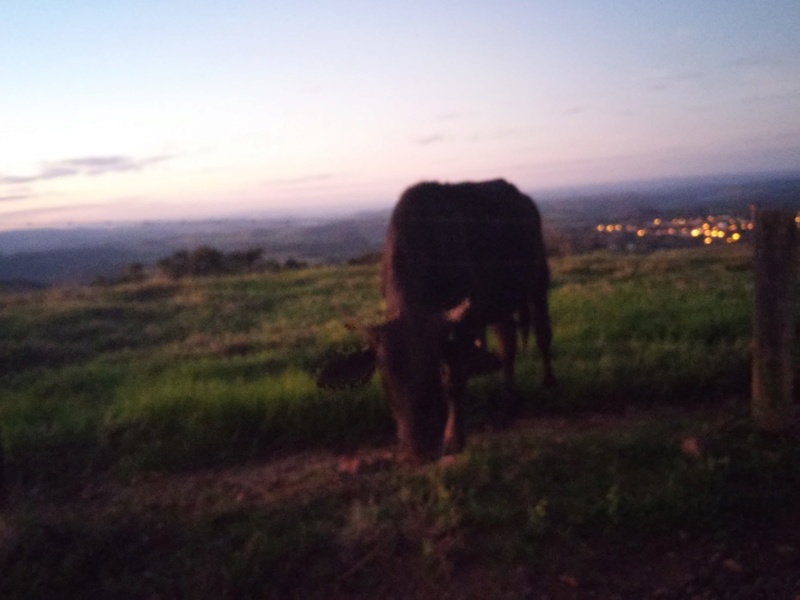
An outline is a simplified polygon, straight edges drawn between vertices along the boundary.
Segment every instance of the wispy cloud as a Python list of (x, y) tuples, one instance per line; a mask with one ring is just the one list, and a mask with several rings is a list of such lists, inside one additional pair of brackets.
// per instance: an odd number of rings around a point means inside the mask
[(27, 199), (32, 197), (35, 195), (31, 193), (18, 193), (14, 194), (0, 195), (0, 202), (8, 202)]
[(472, 143), (490, 143), (509, 140), (525, 133), (524, 129), (520, 128), (498, 128), (498, 129), (486, 131), (480, 131), (465, 137), (465, 141)]
[(479, 131), (470, 134), (465, 132), (461, 134), (456, 134), (434, 133), (427, 135), (416, 137), (412, 141), (415, 145), (422, 146), (429, 146), (446, 142), (451, 143), (459, 142), (472, 143), (489, 143), (512, 138), (524, 132), (520, 129), (505, 128), (487, 131)]
[(50, 216), (74, 213), (85, 210), (98, 208), (96, 204), (80, 203), (66, 205), (31, 208), (26, 208), (3, 213), (3, 219), (23, 221), (44, 215)]
[(654, 92), (662, 92), (677, 86), (694, 82), (698, 82), (702, 81), (708, 77), (707, 73), (697, 70), (689, 70), (676, 72), (667, 70), (656, 70), (646, 75), (646, 86), (649, 91)]
[(784, 59), (780, 59), (775, 57), (770, 57), (754, 54), (740, 57), (721, 64), (723, 68), (746, 68), (781, 68), (791, 66), (791, 63)]
[(750, 95), (744, 95), (741, 100), (745, 103), (762, 103), (783, 102), (789, 100), (796, 100), (800, 95), (800, 89), (793, 91), (769, 93), (762, 93), (764, 94), (757, 93)]
[(568, 108), (563, 112), (564, 116), (575, 116), (584, 112), (587, 110), (587, 107), (583, 105), (576, 105)]
[(304, 185), (312, 183), (317, 183), (329, 181), (337, 177), (332, 173), (321, 173), (319, 174), (312, 174), (288, 178), (279, 178), (267, 180), (265, 183), (272, 185), (291, 186), (300, 185)]
[(81, 176), (87, 176), (91, 177), (114, 173), (133, 171), (138, 171), (153, 165), (174, 158), (171, 156), (163, 155), (159, 156), (140, 158), (125, 156), (95, 156), (61, 160), (42, 163), (38, 171), (30, 175), (0, 175), (0, 185), (22, 185), (63, 178)]
[(416, 145), (426, 146), (438, 143), (445, 141), (446, 137), (443, 133), (439, 133), (432, 134), (423, 136), (416, 138), (413, 140)]
[(138, 196), (126, 196), (98, 202), (79, 202), (52, 204), (43, 206), (36, 203), (24, 203), (13, 208), (13, 203), (0, 212), (0, 230), (6, 229), (9, 224), (19, 226), (23, 226), (27, 223), (67, 224), (73, 221), (77, 223), (83, 222), (112, 221), (118, 216), (129, 215), (143, 207), (151, 209), (151, 214), (164, 214), (165, 207), (163, 202), (155, 202), (149, 199)]

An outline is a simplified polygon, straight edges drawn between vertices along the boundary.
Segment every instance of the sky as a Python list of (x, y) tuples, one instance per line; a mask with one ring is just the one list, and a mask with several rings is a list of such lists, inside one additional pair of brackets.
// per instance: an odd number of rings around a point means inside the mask
[(390, 206), (407, 186), (422, 180), (459, 181), (504, 177), (526, 191), (641, 179), (800, 169), (800, 3), (795, 0), (633, 0), (611, 3), (601, 0), (388, 0), (384, 2), (345, 0), (159, 0), (1, 0), (0, 5), (0, 230), (70, 223), (205, 218), (351, 210)]

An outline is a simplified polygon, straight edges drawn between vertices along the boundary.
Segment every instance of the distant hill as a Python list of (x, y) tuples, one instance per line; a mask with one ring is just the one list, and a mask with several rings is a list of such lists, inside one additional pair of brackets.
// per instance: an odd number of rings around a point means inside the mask
[(261, 247), (266, 257), (284, 261), (290, 258), (315, 264), (344, 262), (350, 258), (378, 251), (381, 247), (389, 217), (389, 211), (353, 215), (349, 218), (332, 220), (264, 220), (164, 223), (72, 228), (68, 229), (0, 232), (0, 282), (15, 280), (17, 288), (24, 282), (31, 284), (58, 284), (87, 283), (99, 277), (112, 278), (119, 276), (130, 263), (153, 264), (179, 250), (210, 246), (227, 252)]
[(27, 292), (42, 289), (48, 287), (42, 284), (24, 280), (0, 280), (0, 293), (10, 293)]
[[(390, 215), (389, 209), (329, 219), (239, 219), (208, 221), (162, 222), (0, 232), (0, 282), (15, 281), (15, 286), (89, 282), (98, 277), (113, 278), (122, 274), (128, 264), (135, 262), (151, 265), (179, 250), (191, 250), (201, 246), (210, 246), (226, 252), (262, 248), (265, 256), (282, 262), (289, 258), (312, 263), (338, 263), (380, 250)], [(752, 202), (800, 208), (800, 173), (775, 175), (711, 177), (627, 183), (534, 193), (548, 230), (558, 230), (559, 235), (580, 235), (589, 225), (600, 222), (726, 214), (747, 215)], [(7, 282), (0, 290), (11, 287)]]
[(800, 174), (790, 174), (750, 176), (709, 177), (691, 179), (679, 179), (588, 187), (583, 189), (576, 189), (565, 195), (564, 191), (540, 192), (536, 197), (544, 217), (561, 222), (576, 220), (596, 222), (633, 220), (659, 217), (663, 218), (701, 216), (712, 214), (749, 214), (750, 206), (755, 203), (776, 206), (788, 206), (800, 211)]

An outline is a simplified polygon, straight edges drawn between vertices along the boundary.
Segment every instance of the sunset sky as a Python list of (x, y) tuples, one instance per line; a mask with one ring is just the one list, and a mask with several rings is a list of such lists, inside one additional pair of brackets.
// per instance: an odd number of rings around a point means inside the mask
[(665, 177), (800, 169), (800, 3), (796, 0), (547, 1), (527, 0), (458, 1), (244, 0), (237, 1), (64, 0), (10, 0), (0, 5), (0, 229), (100, 221), (216, 217), (390, 206), (405, 186), (424, 179), (457, 181), (505, 177), (527, 191), (566, 186)]

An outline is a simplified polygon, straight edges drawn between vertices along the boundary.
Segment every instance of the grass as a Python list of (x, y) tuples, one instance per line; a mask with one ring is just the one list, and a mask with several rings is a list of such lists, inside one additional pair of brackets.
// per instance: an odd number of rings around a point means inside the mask
[[(5, 297), (0, 305), (0, 386), (3, 398), (0, 411), (9, 461), (26, 465), (43, 435), (54, 443), (95, 449), (114, 463), (151, 468), (188, 468), (263, 456), (276, 448), (336, 445), (385, 434), (392, 426), (377, 381), (366, 389), (334, 394), (314, 388), (313, 372), (332, 349), (358, 345), (360, 341), (341, 324), (349, 317), (373, 323), (381, 318), (376, 271), (373, 267), (340, 267), (243, 277), (59, 290)], [(563, 384), (556, 392), (540, 391), (537, 361), (520, 360), (520, 381), (532, 414), (564, 414), (578, 410), (623, 410), (627, 407), (665, 403), (693, 404), (746, 395), (752, 285), (746, 253), (702, 254), (696, 251), (629, 257), (598, 254), (553, 261), (554, 283), (551, 299), (558, 372)], [(479, 424), (496, 390), (496, 381), (487, 378), (472, 385), (474, 418)], [(74, 460), (83, 470), (90, 458), (75, 451)], [(38, 472), (35, 460), (28, 468)]]
[[(361, 344), (342, 324), (347, 317), (375, 323), (382, 317), (375, 267), (324, 268), (252, 276), (57, 290), (0, 297), (0, 425), (7, 456), (14, 520), (0, 522), (0, 593), (4, 598), (58, 595), (235, 597), (322, 596), (327, 592), (370, 596), (443, 591), (435, 586), (464, 565), (487, 565), (502, 577), (521, 564), (543, 565), (545, 547), (578, 548), (588, 540), (629, 541), (686, 529), (715, 536), (776, 518), (798, 500), (800, 455), (792, 440), (766, 438), (752, 430), (747, 416), (752, 277), (748, 252), (702, 250), (628, 256), (602, 253), (554, 260), (551, 300), (559, 389), (541, 390), (539, 361), (523, 355), (518, 362), (527, 426), (495, 436), (482, 433), (499, 386), (495, 378), (476, 379), (468, 389), (470, 446), (451, 468), (377, 469), (351, 478), (336, 473), (336, 459), (281, 469), (283, 457), (316, 449), (348, 452), (391, 440), (392, 423), (377, 380), (361, 390), (321, 391), (313, 383), (314, 370), (332, 350)], [(596, 426), (584, 415), (601, 415)]]
[[(283, 500), (243, 497), (242, 491), (225, 489), (225, 474), (207, 477), (200, 483), (180, 488), (171, 500), (158, 499), (159, 479), (133, 497), (88, 499), (62, 507), (58, 515), (31, 512), (16, 523), (12, 542), (0, 556), (5, 575), (0, 587), (6, 597), (97, 594), (118, 597), (182, 596), (201, 597), (327, 597), (340, 595), (406, 597), (431, 584), (441, 595), (453, 582), (453, 574), (475, 566), (507, 575), (521, 564), (533, 569), (553, 559), (552, 548), (567, 546), (567, 554), (629, 542), (643, 543), (690, 530), (694, 540), (706, 535), (735, 536), (736, 530), (766, 523), (798, 498), (797, 444), (760, 437), (739, 419), (700, 425), (694, 416), (669, 423), (632, 425), (611, 435), (594, 431), (519, 430), (502, 436), (481, 436), (455, 465), (447, 470), (435, 465), (409, 471), (388, 471), (342, 479), (329, 467), (316, 471), (313, 485), (304, 485)], [(702, 432), (705, 448), (699, 456), (681, 451), (681, 439)]]
[(555, 442), (551, 436), (512, 435), (477, 446), (457, 467), (403, 480), (406, 504), (397, 508), (397, 516), (413, 514), (425, 524), (420, 529), (431, 543), (449, 536), (455, 539), (443, 558), (450, 561), (489, 560), (510, 564), (536, 559), (548, 540), (604, 539), (604, 543), (667, 535), (683, 528), (694, 534), (727, 531), (729, 536), (736, 528), (764, 522), (765, 515), (784, 506), (785, 496), (797, 498), (799, 480), (794, 469), (800, 456), (795, 445), (754, 438), (745, 427), (728, 424), (707, 432), (714, 447), (701, 457), (686, 456), (679, 441), (687, 429), (646, 426), (632, 428), (619, 435), (588, 433)]
[[(367, 298), (375, 301), (374, 270), (354, 268), (344, 272), (331, 269), (250, 277), (68, 290), (7, 297), (0, 315), (3, 402), (0, 411), (9, 460), (24, 462), (43, 434), (68, 443), (93, 441), (126, 465), (137, 464), (151, 468), (207, 465), (219, 459), (252, 457), (278, 445), (301, 445), (336, 441), (337, 431), (344, 431), (355, 407), (375, 430), (384, 431), (389, 417), (375, 388), (349, 397), (324, 398), (313, 385), (313, 370), (328, 348), (348, 336), (338, 320), (339, 311), (368, 313)], [(84, 464), (87, 457), (74, 454), (74, 462)], [(342, 300), (331, 301), (337, 292)]]

